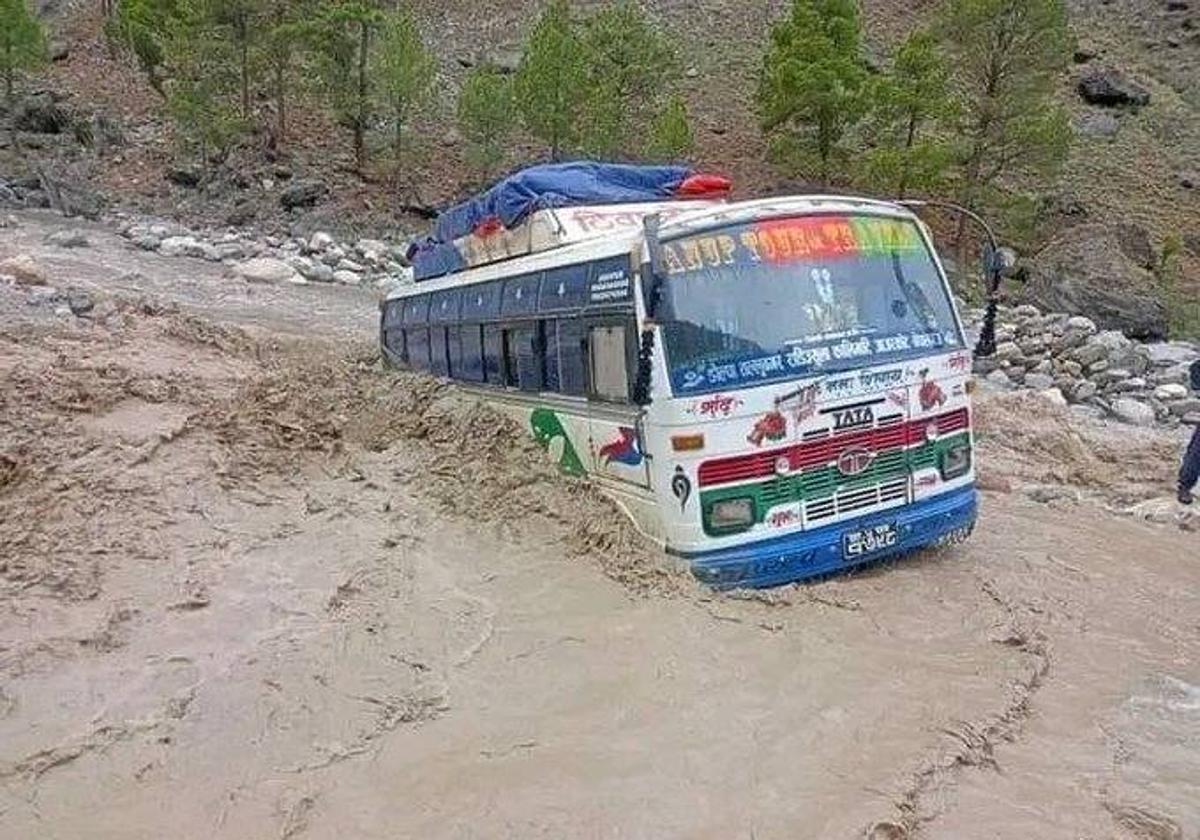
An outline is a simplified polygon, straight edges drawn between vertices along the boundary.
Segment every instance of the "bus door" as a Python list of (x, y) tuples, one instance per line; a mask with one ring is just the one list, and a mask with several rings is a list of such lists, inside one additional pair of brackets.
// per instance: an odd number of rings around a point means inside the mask
[(589, 375), (590, 471), (598, 478), (649, 489), (649, 459), (644, 450), (643, 434), (639, 420), (641, 411), (631, 398), (637, 355), (637, 340), (635, 319), (625, 316), (590, 317), (586, 320)]

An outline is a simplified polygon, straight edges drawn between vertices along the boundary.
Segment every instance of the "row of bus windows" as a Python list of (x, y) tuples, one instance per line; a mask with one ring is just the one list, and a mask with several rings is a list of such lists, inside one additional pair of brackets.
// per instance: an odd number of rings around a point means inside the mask
[(425, 327), (385, 328), (385, 339), (388, 349), (412, 368), (467, 382), (489, 384), (532, 392), (551, 392), (574, 396), (590, 396), (609, 401), (628, 401), (630, 380), (628, 372), (634, 349), (631, 345), (633, 334), (632, 321), (583, 321), (577, 317), (504, 324), (479, 324)]

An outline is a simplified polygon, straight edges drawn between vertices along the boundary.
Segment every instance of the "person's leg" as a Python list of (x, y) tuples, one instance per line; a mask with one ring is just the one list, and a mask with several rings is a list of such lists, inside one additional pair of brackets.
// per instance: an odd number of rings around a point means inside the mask
[(1192, 437), (1183, 459), (1179, 475), (1179, 498), (1181, 502), (1190, 504), (1192, 499), (1192, 491), (1200, 480), (1200, 423), (1194, 429)]

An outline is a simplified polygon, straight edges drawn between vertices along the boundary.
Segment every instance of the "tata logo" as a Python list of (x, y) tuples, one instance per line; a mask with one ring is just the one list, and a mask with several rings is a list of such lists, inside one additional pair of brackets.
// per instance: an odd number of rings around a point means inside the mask
[(851, 447), (842, 452), (837, 461), (837, 467), (840, 473), (850, 477), (859, 475), (868, 469), (875, 459), (875, 454), (864, 447)]
[(860, 407), (832, 412), (835, 430), (839, 431), (873, 424), (874, 420), (873, 412), (870, 407)]

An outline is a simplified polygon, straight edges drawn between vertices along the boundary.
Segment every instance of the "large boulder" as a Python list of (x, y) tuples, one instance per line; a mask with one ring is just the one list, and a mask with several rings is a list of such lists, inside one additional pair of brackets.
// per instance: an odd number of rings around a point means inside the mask
[(1118, 330), (1130, 337), (1145, 340), (1164, 340), (1168, 335), (1166, 308), (1156, 296), (1157, 289), (1153, 274), (1128, 255), (1122, 245), (1121, 230), (1101, 224), (1089, 224), (1068, 229), (1030, 260), (1029, 281), (1024, 291), (1025, 299), (1040, 306), (1043, 310), (1085, 315), (1105, 329)]
[(282, 283), (305, 284), (305, 280), (294, 268), (281, 260), (263, 257), (249, 260), (234, 267), (234, 272), (248, 282), (257, 283)]
[(1106, 107), (1116, 107), (1127, 106), (1138, 107), (1148, 105), (1151, 100), (1151, 95), (1146, 89), (1128, 79), (1119, 70), (1098, 68), (1085, 73), (1078, 82), (1078, 90), (1082, 98), (1090, 104)]
[(280, 195), (280, 205), (287, 210), (303, 207), (312, 207), (328, 193), (328, 187), (324, 182), (316, 180), (302, 180), (289, 185)]

